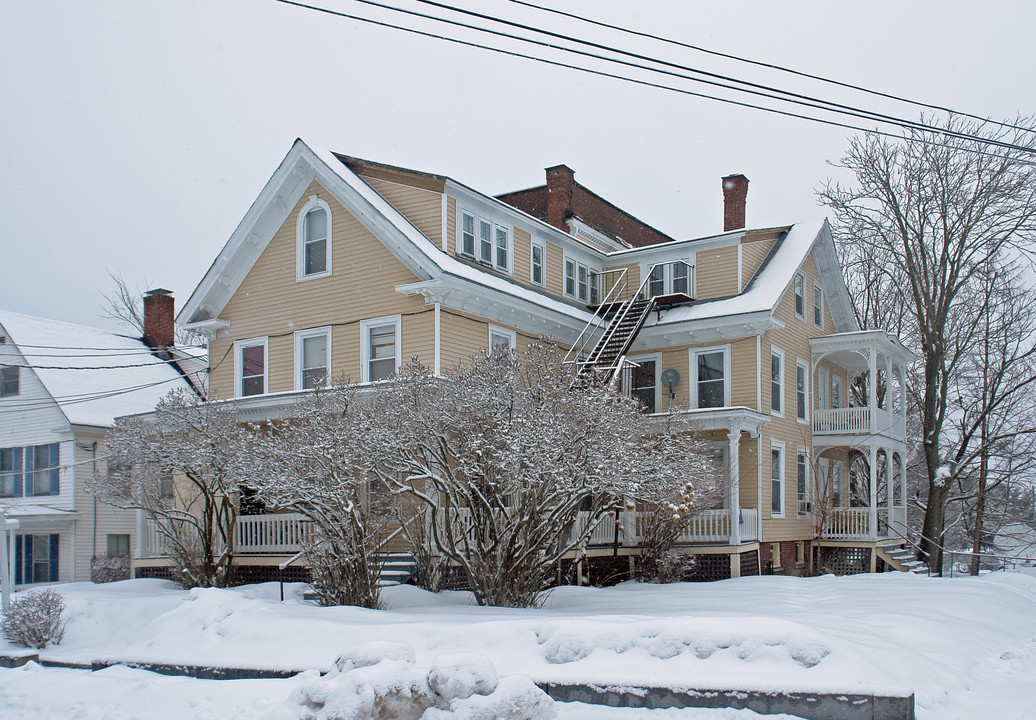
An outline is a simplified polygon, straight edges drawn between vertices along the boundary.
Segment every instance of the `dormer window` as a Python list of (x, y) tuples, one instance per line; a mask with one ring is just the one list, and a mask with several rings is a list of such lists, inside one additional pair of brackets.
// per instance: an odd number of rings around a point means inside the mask
[(297, 279), (302, 280), (325, 276), (331, 273), (331, 218), (330, 207), (317, 196), (311, 196), (308, 203), (300, 211), (297, 229)]
[(511, 235), (507, 227), (462, 210), (460, 214), (460, 225), (457, 249), (457, 254), (472, 259), (505, 273), (511, 273)]

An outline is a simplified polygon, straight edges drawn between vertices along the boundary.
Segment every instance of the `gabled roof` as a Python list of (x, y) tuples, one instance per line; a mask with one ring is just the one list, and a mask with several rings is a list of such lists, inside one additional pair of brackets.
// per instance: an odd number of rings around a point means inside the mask
[[(0, 310), (0, 327), (9, 341), (0, 346), (0, 364), (19, 366), (34, 374), (70, 424), (103, 427), (112, 426), (116, 417), (152, 410), (160, 398), (175, 388), (190, 387), (174, 364), (155, 357), (143, 341), (99, 329)], [(40, 407), (40, 400), (17, 396), (0, 399), (0, 411), (30, 410)]]
[(739, 295), (703, 301), (669, 310), (653, 325), (660, 325), (730, 316), (772, 313), (793, 281), (796, 273), (812, 251), (824, 286), (826, 300), (837, 332), (849, 332), (859, 329), (849, 303), (849, 295), (842, 276), (829, 224), (825, 218), (794, 224), (780, 237), (755, 276)]
[[(507, 314), (520, 311), (544, 316), (544, 320), (578, 331), (592, 317), (585, 308), (459, 260), (432, 242), (355, 171), (376, 176), (387, 174), (436, 187), (465, 187), (446, 177), (372, 162), (313, 148), (297, 139), (177, 317), (180, 324), (201, 329), (214, 323), (310, 184), (315, 180), (416, 275), (417, 281), (396, 288), (400, 293), (423, 294), (428, 302), (462, 302), (465, 307), (488, 311), (490, 319), (506, 320)], [(746, 290), (737, 296), (704, 301), (666, 311), (652, 326), (718, 318), (772, 313), (807, 255), (813, 251), (837, 332), (857, 330), (826, 219), (789, 225)], [(667, 247), (682, 247), (694, 241), (674, 241), (608, 253), (599, 252), (601, 257), (628, 260), (640, 252), (664, 253)], [(734, 243), (750, 229), (716, 235)], [(525, 215), (551, 233), (562, 233), (539, 220)], [(504, 202), (478, 194), (487, 201), (509, 207)]]
[(361, 178), (338, 156), (327, 150), (314, 150), (301, 140), (297, 140), (259, 195), (179, 314), (178, 322), (188, 326), (199, 324), (218, 317), (311, 182), (316, 180), (416, 276), (419, 282), (448, 281), (469, 285), (474, 293), (488, 287), (578, 323), (590, 320), (590, 314), (573, 304), (543, 294), (515, 282), (478, 269), (443, 252), (396, 209)]

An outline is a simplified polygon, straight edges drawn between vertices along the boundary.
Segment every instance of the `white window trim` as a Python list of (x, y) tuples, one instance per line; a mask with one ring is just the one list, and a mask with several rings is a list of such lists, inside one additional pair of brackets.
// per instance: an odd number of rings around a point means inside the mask
[[(800, 358), (796, 358), (795, 395), (795, 401), (796, 419), (799, 423), (808, 424), (810, 415), (810, 379), (809, 364), (804, 360)], [(798, 368), (804, 369), (804, 379), (803, 386), (804, 400), (803, 404), (805, 416), (801, 418), (798, 414)]]
[[(801, 272), (797, 272), (794, 277), (792, 282), (793, 300), (793, 309), (796, 317), (804, 321), (806, 318), (805, 314), (806, 310), (806, 297), (805, 293), (806, 283), (806, 278), (805, 274)], [(798, 297), (795, 291), (797, 281), (801, 281), (802, 293), (802, 312), (800, 313), (797, 307), (796, 298)]]
[[(652, 353), (626, 357), (629, 361), (637, 363), (644, 361), (655, 361), (655, 403), (654, 401), (655, 412), (662, 412), (663, 405), (662, 400), (662, 393), (665, 389), (661, 386), (662, 360), (662, 353)], [(632, 394), (632, 384), (627, 390), (627, 394)]]
[(779, 395), (780, 401), (780, 409), (775, 411), (773, 408), (772, 397), (772, 358), (771, 361), (770, 381), (771, 385), (771, 414), (777, 417), (785, 417), (784, 409), (786, 405), (786, 395), (784, 391), (786, 385), (785, 381), (786, 373), (786, 364), (784, 351), (777, 347), (771, 344), (771, 357), (776, 354), (780, 359), (780, 379), (779, 377), (780, 391)]
[[(841, 376), (837, 374), (832, 374), (831, 379), (831, 391), (829, 400), (832, 409), (838, 409), (845, 407), (845, 395), (844, 384)], [(839, 406), (835, 408), (834, 404), (835, 390), (836, 384), (839, 390), (838, 394)]]
[(798, 463), (800, 455), (805, 457), (805, 476), (804, 497), (803, 501), (806, 507), (810, 507), (810, 479), (812, 471), (808, 448), (799, 445), (796, 452), (796, 461), (795, 465), (796, 473), (796, 504), (797, 516), (801, 518), (807, 517), (811, 514), (810, 511), (799, 508), (798, 489)]
[(731, 353), (729, 344), (694, 348), (689, 349), (689, 377), (691, 378), (690, 395), (691, 408), (698, 408), (698, 394), (697, 355), (722, 351), (724, 356), (724, 400), (723, 407), (729, 407), (731, 403), (730, 399), (731, 387)]
[(270, 362), (268, 337), (258, 337), (234, 341), (235, 364), (234, 369), (234, 397), (238, 398), (251, 396), (245, 396), (242, 391), (243, 375), (243, 368), (242, 351), (247, 348), (258, 346), (263, 346), (264, 352), (263, 394), (269, 394), (269, 368)]
[(326, 336), (327, 355), (326, 360), (327, 374), (323, 387), (330, 386), (332, 346), (331, 326), (325, 326), (294, 332), (295, 374), (295, 390), (303, 390), (303, 341), (308, 338), (320, 336)]
[[(824, 306), (825, 296), (823, 286), (818, 282), (813, 282), (814, 294), (813, 302), (814, 308), (814, 326), (820, 330), (824, 330)], [(820, 323), (816, 323), (816, 294), (819, 290), (820, 295), (819, 312)]]
[(369, 378), (369, 364), (370, 360), (369, 351), (369, 328), (395, 324), (395, 368), (397, 372), (401, 364), (401, 315), (397, 315), (380, 317), (361, 321), (361, 382), (371, 382)]
[[(590, 304), (592, 298), (592, 278), (595, 274), (600, 278), (601, 270), (588, 263), (584, 262), (574, 257), (567, 254), (563, 254), (562, 275), (562, 292), (564, 296), (575, 300), (578, 302)], [(587, 295), (584, 299), (579, 297), (579, 271), (580, 267), (584, 268), (587, 273)], [(567, 286), (567, 266), (568, 262), (573, 263), (573, 292), (569, 294)], [(598, 278), (598, 300), (599, 302), (602, 289)]]
[[(456, 250), (457, 255), (473, 261), (484, 267), (491, 268), (504, 274), (513, 275), (514, 261), (514, 236), (512, 227), (504, 223), (496, 222), (489, 218), (466, 209), (459, 209), (459, 215), (460, 220), (457, 225)], [(474, 240), (472, 253), (468, 253), (463, 250), (463, 221), (465, 215), (473, 218)], [(496, 242), (498, 230), (503, 230), (506, 237), (507, 267), (497, 265), (497, 246)], [(482, 260), (481, 251), (481, 223), (488, 223), (490, 230), (490, 261)], [(531, 257), (530, 259), (530, 274), (531, 272)]]
[[(315, 279), (331, 275), (332, 267), (332, 215), (330, 206), (316, 195), (311, 195), (306, 205), (301, 208), (297, 217), (296, 236), (297, 282)], [(326, 266), (325, 271), (319, 273), (305, 274), (305, 253), (304, 220), (309, 211), (317, 207), (322, 208), (325, 212), (327, 224), (326, 228), (327, 234), (325, 246), (325, 258)]]
[[(785, 443), (781, 441), (771, 439), (771, 466), (770, 481), (771, 493), (770, 514), (771, 518), (784, 518), (786, 515), (786, 472), (787, 458), (785, 450)], [(772, 452), (779, 449), (781, 459), (779, 470), (780, 494), (779, 492), (780, 504), (780, 512), (773, 512), (772, 473)]]
[[(542, 287), (545, 285), (546, 273), (546, 249), (545, 244), (541, 241), (533, 239), (530, 244), (530, 283), (537, 286)], [(533, 254), (533, 248), (539, 248), (541, 260), (540, 267), (540, 282), (535, 281)]]
[(509, 344), (509, 348), (512, 352), (516, 350), (516, 331), (497, 326), (490, 324), (488, 327), (488, 348), (491, 353), (493, 349), (492, 339), (494, 335), (502, 335), (508, 337)]

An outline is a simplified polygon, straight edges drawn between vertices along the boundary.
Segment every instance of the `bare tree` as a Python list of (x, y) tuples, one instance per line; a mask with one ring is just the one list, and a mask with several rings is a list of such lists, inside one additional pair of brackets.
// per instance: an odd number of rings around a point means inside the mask
[[(142, 337), (146, 334), (143, 307), (143, 298), (146, 288), (131, 288), (122, 274), (107, 271), (114, 287), (107, 293), (102, 293), (103, 302), (101, 316), (127, 326)], [(205, 344), (204, 338), (199, 334), (176, 325), (174, 329), (175, 342), (179, 344), (199, 347)]]
[(173, 575), (184, 586), (227, 586), (232, 580), (233, 536), (238, 514), (239, 488), (245, 478), (238, 467), (245, 435), (232, 404), (202, 401), (191, 390), (177, 389), (159, 401), (153, 416), (121, 418), (109, 433), (106, 443), (107, 471), (88, 480), (88, 490), (103, 501), (117, 507), (142, 510), (153, 524), (174, 564)]
[(555, 565), (570, 552), (581, 553), (598, 522), (609, 512), (624, 507), (628, 499), (675, 481), (705, 487), (708, 461), (680, 431), (641, 414), (634, 399), (597, 384), (573, 390), (571, 374), (555, 344), (541, 342), (516, 355), (506, 352), (479, 356), (440, 379), (413, 363), (363, 405), (364, 446), (369, 468), (398, 493), (418, 500), (426, 508), (429, 532), (438, 551), (459, 567), (480, 605), (532, 606), (549, 583)]
[[(836, 236), (851, 272), (848, 279), (864, 327), (876, 326), (899, 332), (920, 357), (916, 390), (928, 487), (921, 545), (931, 565), (941, 567), (941, 546), (951, 485), (945, 466), (947, 459), (944, 432), (950, 413), (949, 394), (956, 372), (981, 333), (982, 308), (973, 301), (981, 294), (982, 268), (1002, 265), (1013, 253), (1030, 250), (1036, 226), (1036, 165), (1032, 160), (1030, 131), (992, 126), (952, 117), (945, 127), (983, 139), (949, 138), (913, 129), (898, 141), (871, 134), (851, 140), (849, 150), (838, 165), (855, 173), (856, 182), (852, 187), (829, 181), (818, 196), (837, 216)], [(1033, 128), (1033, 122), (1023, 118), (1013, 124)]]
[(316, 533), (304, 541), (304, 551), (318, 598), (322, 605), (348, 604), (371, 608), (380, 608), (378, 552), (389, 521), (393, 518), (393, 499), (379, 481), (370, 484), (371, 477), (362, 465), (359, 440), (365, 432), (354, 387), (335, 386), (299, 400), (290, 417), (263, 428), (254, 428), (241, 462), (259, 498), (271, 507), (299, 512), (313, 522)]

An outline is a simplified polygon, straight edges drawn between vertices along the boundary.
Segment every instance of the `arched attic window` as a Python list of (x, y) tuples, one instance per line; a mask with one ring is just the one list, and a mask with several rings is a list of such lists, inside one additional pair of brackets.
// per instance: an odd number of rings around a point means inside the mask
[(331, 274), (331, 213), (328, 204), (315, 195), (310, 197), (309, 201), (300, 211), (297, 226), (297, 280), (302, 280), (325, 276)]

